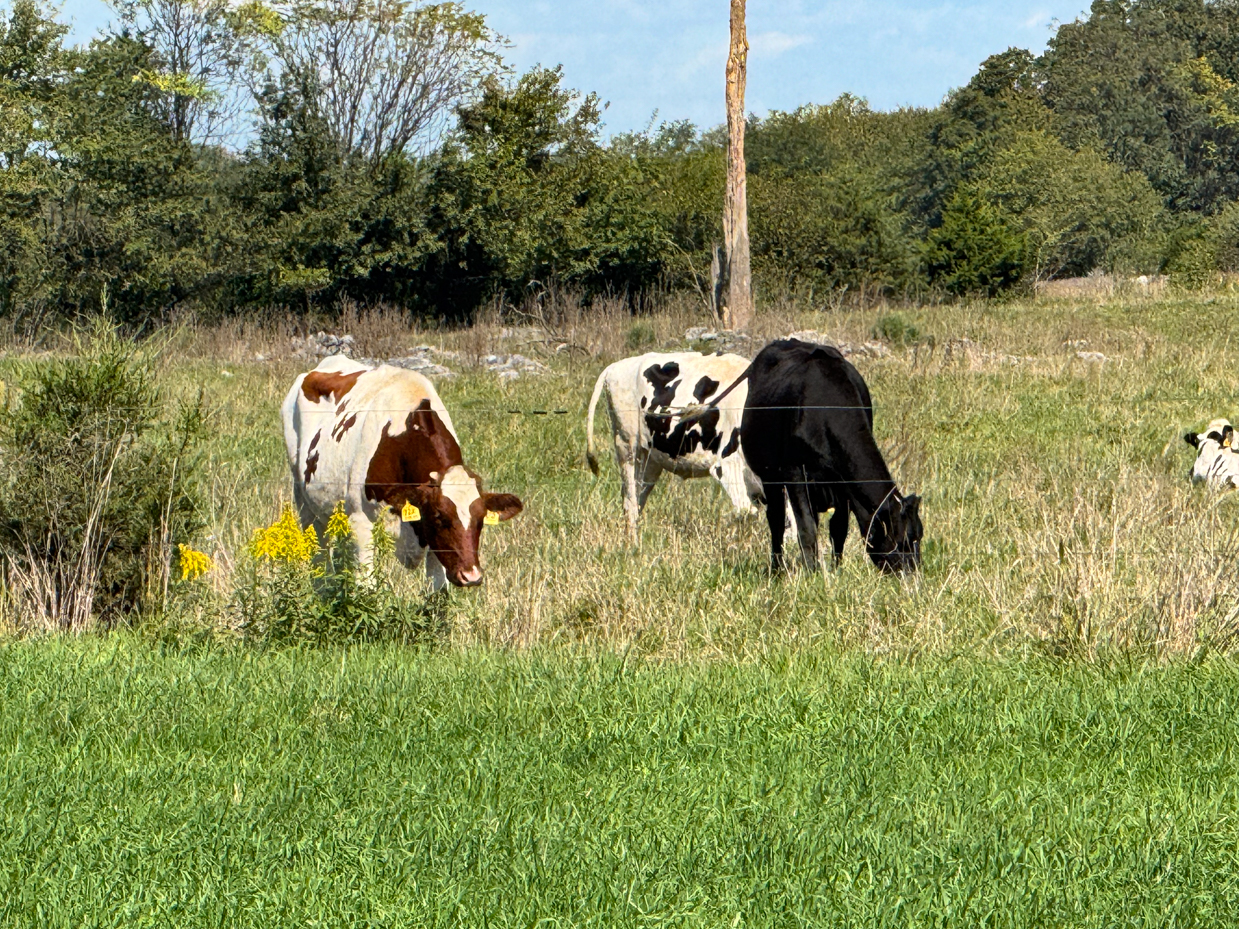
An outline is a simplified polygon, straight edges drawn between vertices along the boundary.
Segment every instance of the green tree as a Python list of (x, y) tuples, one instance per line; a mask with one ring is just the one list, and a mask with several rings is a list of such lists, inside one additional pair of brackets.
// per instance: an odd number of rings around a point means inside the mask
[(435, 161), (430, 187), (430, 222), (443, 248), (434, 257), (430, 298), (441, 312), (466, 313), (494, 288), (517, 295), (534, 282), (560, 281), (595, 288), (614, 286), (637, 288), (653, 281), (667, 240), (647, 199), (646, 172), (638, 159), (607, 153), (598, 142), (600, 107), (595, 95), (579, 96), (562, 86), (561, 69), (538, 69), (525, 74), (510, 87), (497, 77), (489, 79), (479, 100), (459, 110), (459, 125)]
[(929, 232), (925, 246), (925, 267), (932, 281), (955, 295), (975, 294), (993, 296), (1018, 283), (1024, 272), (1025, 248), (1023, 238), (986, 199), (962, 188), (956, 192), (943, 210), (941, 225)]
[(1091, 149), (1071, 151), (1049, 132), (1020, 133), (1012, 145), (994, 156), (993, 163), (974, 187), (1023, 237), (1025, 270), (1034, 279), (1083, 275), (1095, 269), (1156, 273), (1161, 259), (1161, 231), (1166, 224), (1160, 199), (1146, 178), (1138, 172), (1126, 172)]
[(1088, 19), (1063, 25), (1052, 39), (1044, 59), (1045, 96), (1064, 140), (1073, 148), (1094, 146), (1124, 168), (1143, 172), (1172, 209), (1211, 213), (1239, 196), (1239, 126), (1234, 117), (1239, 99), (1233, 86), (1238, 77), (1239, 6), (1232, 3), (1207, 3), (1202, 0), (1094, 0)]

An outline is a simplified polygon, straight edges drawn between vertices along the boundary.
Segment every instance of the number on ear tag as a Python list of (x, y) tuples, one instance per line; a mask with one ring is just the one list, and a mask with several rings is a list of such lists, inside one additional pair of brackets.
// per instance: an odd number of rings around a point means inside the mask
[(401, 520), (404, 522), (415, 522), (420, 520), (421, 516), (419, 508), (406, 501), (401, 511)]
[(496, 512), (488, 510), (484, 518), (484, 525), (492, 526), (500, 524), (500, 515)]

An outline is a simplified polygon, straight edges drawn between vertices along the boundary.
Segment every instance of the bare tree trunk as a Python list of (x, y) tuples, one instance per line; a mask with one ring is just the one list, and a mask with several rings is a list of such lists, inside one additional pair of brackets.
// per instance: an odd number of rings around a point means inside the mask
[(732, 328), (744, 329), (749, 326), (753, 311), (751, 284), (750, 248), (748, 229), (746, 169), (744, 151), (745, 113), (744, 99), (745, 95), (748, 47), (745, 24), (745, 0), (731, 0), (731, 31), (730, 50), (726, 71), (726, 103), (729, 139), (726, 194), (724, 214), (724, 231), (728, 293), (725, 323)]

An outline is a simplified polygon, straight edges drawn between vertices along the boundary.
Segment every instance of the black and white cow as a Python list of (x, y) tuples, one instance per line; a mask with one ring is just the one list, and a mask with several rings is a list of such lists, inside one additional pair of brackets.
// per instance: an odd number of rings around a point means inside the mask
[(771, 342), (757, 354), (747, 373), (748, 387), (741, 427), (741, 442), (747, 462), (764, 486), (772, 546), (772, 567), (783, 568), (784, 494), (790, 503), (804, 560), (810, 569), (816, 568), (818, 515), (833, 508), (829, 526), (836, 564), (841, 559), (851, 514), (855, 514), (871, 560), (884, 571), (904, 571), (919, 568), (922, 533), (919, 496), (900, 494), (874, 438), (870, 391), (857, 370), (834, 348), (792, 340)]
[(1210, 422), (1202, 433), (1185, 433), (1184, 440), (1198, 450), (1190, 477), (1193, 483), (1205, 483), (1210, 491), (1229, 490), (1239, 486), (1239, 452), (1233, 446), (1235, 429), (1227, 419), (1219, 418)]
[(617, 361), (605, 368), (598, 378), (590, 401), (587, 419), (587, 460), (595, 476), (600, 472), (594, 450), (594, 415), (599, 399), (605, 391), (613, 432), (614, 448), (622, 482), (623, 505), (631, 534), (635, 537), (641, 510), (661, 474), (666, 471), (683, 478), (712, 477), (721, 484), (737, 510), (751, 513), (762, 498), (761, 486), (740, 455), (740, 423), (744, 400), (743, 387), (733, 395), (727, 406), (709, 409), (695, 419), (682, 421), (681, 412), (709, 402), (721, 388), (731, 384), (749, 366), (746, 358), (731, 354), (704, 355), (694, 352), (650, 353)]

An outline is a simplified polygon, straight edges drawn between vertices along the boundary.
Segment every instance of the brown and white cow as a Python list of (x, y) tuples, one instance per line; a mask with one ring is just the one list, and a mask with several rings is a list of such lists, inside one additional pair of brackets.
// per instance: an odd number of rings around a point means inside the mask
[(386, 365), (372, 368), (337, 354), (296, 379), (282, 406), (284, 431), (296, 499), (303, 525), (314, 524), (321, 534), (336, 503), (343, 501), (362, 563), (371, 559), (373, 524), (381, 518), (395, 537), (397, 557), (411, 569), (423, 561), (436, 591), (449, 581), (458, 586), (474, 586), (483, 580), (478, 554), (484, 522), (510, 519), (524, 508), (515, 495), (486, 492), (479, 477), (465, 466), (450, 417), (430, 381), (415, 372)]

